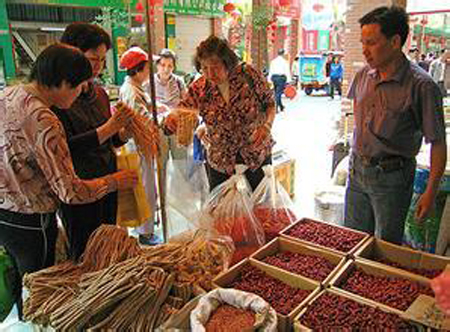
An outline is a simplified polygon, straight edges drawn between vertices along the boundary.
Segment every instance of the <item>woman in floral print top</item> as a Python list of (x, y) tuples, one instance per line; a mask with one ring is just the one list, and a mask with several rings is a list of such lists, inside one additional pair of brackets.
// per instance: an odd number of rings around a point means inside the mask
[[(257, 187), (264, 175), (261, 167), (266, 164), (271, 163), (271, 149), (274, 143), (271, 136), (271, 128), (275, 114), (275, 106), (272, 92), (262, 74), (249, 65), (239, 63), (239, 59), (225, 40), (215, 36), (211, 36), (198, 46), (195, 61), (196, 68), (202, 73), (201, 77), (190, 86), (187, 94), (181, 102), (180, 107), (198, 110), (203, 122), (197, 131), (198, 135), (207, 148), (207, 160), (206, 167), (211, 190), (230, 177), (233, 173), (236, 164), (244, 164), (250, 168), (245, 173), (253, 190)], [(165, 124), (168, 129), (172, 131), (176, 130), (176, 113), (167, 118)]]

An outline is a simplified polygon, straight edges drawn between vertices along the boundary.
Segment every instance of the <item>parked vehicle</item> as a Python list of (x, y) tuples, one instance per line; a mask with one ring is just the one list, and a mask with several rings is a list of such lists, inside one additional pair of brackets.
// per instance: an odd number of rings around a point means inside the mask
[(327, 91), (328, 87), (328, 82), (325, 74), (325, 70), (326, 56), (319, 54), (309, 54), (307, 55), (301, 55), (299, 59), (299, 71), (300, 85), (307, 95), (310, 95), (314, 90), (317, 91), (323, 89)]

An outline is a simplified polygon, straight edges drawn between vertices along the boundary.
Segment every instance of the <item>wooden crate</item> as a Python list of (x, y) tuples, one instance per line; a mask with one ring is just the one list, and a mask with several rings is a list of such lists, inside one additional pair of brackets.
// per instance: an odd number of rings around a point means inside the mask
[(277, 179), (290, 196), (292, 199), (295, 195), (295, 160), (291, 159), (286, 153), (282, 151), (277, 151), (279, 152), (274, 153), (272, 159), (273, 164), (274, 168), (274, 172)]
[(273, 255), (276, 253), (289, 251), (290, 252), (323, 257), (328, 261), (335, 265), (335, 267), (329, 275), (322, 282), (303, 276), (301, 277), (307, 279), (314, 283), (319, 283), (324, 287), (329, 283), (332, 278), (344, 265), (346, 261), (346, 257), (342, 254), (336, 253), (329, 250), (318, 247), (308, 245), (290, 240), (282, 237), (277, 237), (254, 253), (250, 258), (258, 261), (262, 264), (270, 266), (275, 269), (279, 269), (286, 272), (296, 275), (295, 273), (287, 271), (275, 266), (262, 262), (265, 257)]
[[(351, 295), (342, 292), (338, 289), (332, 289), (325, 289), (318, 293), (316, 293), (315, 297), (311, 299), (307, 306), (303, 308), (299, 314), (294, 318), (294, 331), (298, 332), (303, 331), (313, 331), (312, 329), (302, 324), (302, 317), (307, 311), (309, 306), (317, 300), (318, 298), (327, 293), (330, 293), (344, 298), (349, 299), (363, 305), (368, 306), (379, 309), (385, 312), (394, 314), (398, 315), (398, 313), (390, 310), (389, 308), (384, 307), (380, 307), (376, 305), (361, 298), (355, 297)], [(412, 324), (417, 326), (420, 330), (424, 328), (421, 325), (408, 321)]]
[[(343, 254), (351, 257), (365, 242), (369, 240), (371, 236), (369, 234), (345, 227), (329, 223), (323, 221), (315, 220), (308, 218), (304, 218), (291, 225), (287, 227), (279, 234), (283, 237), (293, 241), (299, 242), (304, 244), (321, 248), (327, 250), (331, 251), (337, 254)], [(300, 223), (305, 220), (311, 220), (315, 222), (346, 230), (356, 233), (364, 235), (361, 241), (353, 248), (348, 252), (343, 252), (336, 249), (327, 247), (316, 243), (304, 240), (291, 236), (287, 234), (290, 230)]]
[(277, 313), (278, 321), (278, 331), (291, 331), (293, 319), (315, 294), (320, 291), (320, 287), (318, 283), (311, 282), (310, 280), (287, 272), (259, 262), (255, 260), (246, 259), (233, 267), (229, 270), (221, 274), (214, 279), (213, 283), (215, 287), (227, 288), (240, 274), (243, 268), (249, 265), (264, 272), (268, 275), (292, 287), (307, 290), (311, 290), (311, 293), (288, 315), (284, 315)]
[[(443, 271), (450, 262), (450, 257), (445, 257), (431, 254), (411, 249), (407, 247), (396, 245), (376, 238), (372, 238), (362, 245), (355, 253), (356, 258), (362, 261), (370, 261), (374, 264), (386, 266), (383, 263), (375, 261), (376, 258), (388, 259), (403, 266), (416, 269), (434, 269)], [(394, 267), (390, 268), (397, 269), (403, 273), (411, 273), (416, 275), (416, 273)]]
[(405, 273), (404, 271), (380, 264), (375, 264), (369, 261), (362, 261), (357, 259), (356, 261), (349, 260), (343, 267), (332, 279), (329, 284), (333, 288), (337, 289), (344, 294), (356, 298), (384, 309), (396, 313), (400, 315), (404, 314), (404, 311), (389, 306), (347, 291), (339, 287), (340, 283), (348, 278), (354, 267), (357, 267), (361, 269), (366, 273), (371, 275), (405, 279), (424, 285), (430, 286), (429, 279), (417, 275)]

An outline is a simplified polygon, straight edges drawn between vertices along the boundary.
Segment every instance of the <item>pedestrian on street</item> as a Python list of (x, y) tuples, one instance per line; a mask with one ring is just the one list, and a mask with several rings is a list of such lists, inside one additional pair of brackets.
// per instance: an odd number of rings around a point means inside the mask
[(447, 94), (445, 86), (445, 81), (446, 63), (447, 57), (448, 57), (445, 49), (444, 48), (441, 52), (440, 57), (432, 61), (430, 65), (429, 72), (434, 81), (437, 83), (444, 97), (446, 97)]
[(277, 112), (283, 112), (285, 107), (282, 102), (282, 97), (287, 82), (291, 82), (290, 73), (289, 62), (285, 58), (285, 50), (279, 48), (278, 55), (275, 59), (271, 61), (270, 65), (269, 74), (269, 79), (273, 82)]
[(349, 174), (349, 179), (346, 190), (345, 209), (345, 226), (367, 232), (392, 243), (401, 244), (404, 231), (404, 223), (411, 201), (416, 165), (415, 157), (418, 153), (424, 137), (426, 143), (431, 143), (431, 167), (429, 180), (425, 191), (419, 199), (415, 213), (416, 220), (421, 223), (432, 210), (440, 181), (445, 169), (447, 153), (445, 127), (443, 115), (443, 100), (438, 86), (426, 72), (406, 58), (401, 50), (409, 34), (408, 16), (403, 8), (394, 6), (376, 8), (360, 19), (363, 54), (367, 63), (355, 76), (349, 90), (348, 97), (353, 100), (355, 123)]
[[(197, 130), (198, 136), (206, 148), (206, 162), (205, 166), (211, 191), (234, 174), (236, 164), (242, 164), (249, 167), (245, 174), (253, 191), (264, 177), (263, 166), (271, 163), (271, 155), (274, 142), (271, 135), (271, 130), (275, 115), (275, 106), (273, 98), (273, 94), (261, 72), (244, 63), (240, 63), (238, 58), (225, 39), (211, 36), (198, 45), (195, 59), (195, 63), (202, 76), (191, 84), (186, 95), (180, 103), (181, 107), (197, 111), (204, 123)], [(172, 132), (176, 132), (177, 122), (177, 113), (172, 113), (166, 118), (165, 127)]]
[(339, 56), (334, 56), (332, 64), (331, 62), (330, 71), (330, 98), (334, 100), (334, 90), (336, 89), (338, 92), (339, 96), (342, 96), (342, 92), (341, 88), (343, 76), (343, 67), (340, 61), (340, 60)]

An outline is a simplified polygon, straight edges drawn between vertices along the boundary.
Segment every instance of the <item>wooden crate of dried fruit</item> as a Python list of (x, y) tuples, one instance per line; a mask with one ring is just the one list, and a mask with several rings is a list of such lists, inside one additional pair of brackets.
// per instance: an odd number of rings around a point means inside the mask
[(271, 267), (254, 260), (246, 259), (229, 270), (221, 274), (215, 278), (214, 283), (217, 287), (238, 289), (252, 293), (261, 297), (273, 307), (277, 313), (278, 319), (278, 331), (291, 331), (293, 319), (299, 312), (320, 289), (320, 284), (282, 270)]
[(356, 260), (367, 261), (371, 261), (375, 264), (382, 264), (405, 271), (404, 273), (411, 273), (431, 279), (435, 278), (445, 270), (446, 266), (450, 264), (450, 257), (439, 256), (411, 249), (407, 247), (396, 245), (376, 238), (372, 238), (364, 244), (355, 253)]
[(323, 331), (330, 330), (354, 330), (363, 331), (367, 330), (380, 331), (386, 330), (397, 331), (423, 330), (422, 326), (403, 318), (397, 313), (384, 307), (382, 308), (374, 304), (332, 289), (326, 289), (317, 294), (299, 314), (294, 320), (294, 331), (313, 331), (319, 329)]
[(252, 255), (251, 258), (276, 269), (280, 269), (303, 277), (315, 282), (319, 282), (322, 286), (326, 286), (334, 275), (338, 272), (345, 263), (346, 259), (344, 255), (325, 249), (308, 245), (280, 237), (274, 239)]
[(352, 296), (399, 314), (403, 314), (418, 297), (421, 294), (430, 296), (434, 296), (429, 280), (424, 277), (408, 273), (398, 269), (366, 261), (355, 261), (349, 260), (341, 270), (341, 271), (334, 276), (330, 283), (331, 287), (350, 296)]
[(317, 246), (334, 252), (338, 254), (342, 254), (350, 256), (357, 250), (370, 238), (369, 234), (333, 224), (328, 223), (321, 221), (304, 218), (288, 227), (281, 232), (281, 236), (290, 239), (290, 240), (300, 242), (305, 244)]

